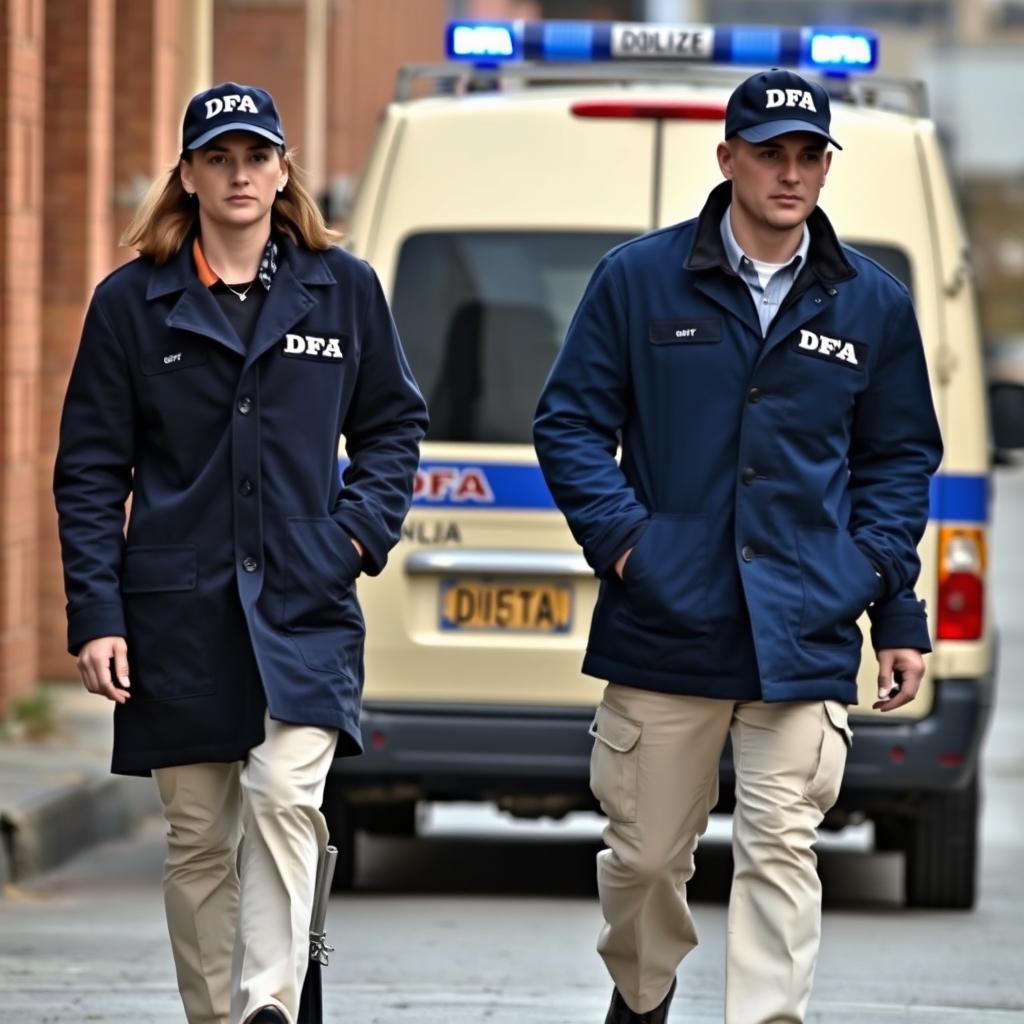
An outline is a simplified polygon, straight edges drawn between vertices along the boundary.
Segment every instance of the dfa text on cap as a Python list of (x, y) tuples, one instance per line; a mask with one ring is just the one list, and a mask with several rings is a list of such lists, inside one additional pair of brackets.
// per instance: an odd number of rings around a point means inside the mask
[(183, 124), (183, 150), (194, 150), (202, 147), (221, 134), (231, 131), (247, 131), (262, 136), (278, 146), (285, 143), (279, 115), (271, 94), (263, 89), (226, 81), (192, 97), (187, 107)]

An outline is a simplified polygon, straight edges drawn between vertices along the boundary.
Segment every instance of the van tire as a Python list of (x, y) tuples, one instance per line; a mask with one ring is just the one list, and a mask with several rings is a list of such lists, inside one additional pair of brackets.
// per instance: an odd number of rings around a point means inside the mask
[(356, 832), (353, 812), (350, 804), (339, 795), (331, 793), (331, 788), (328, 784), (322, 809), (327, 825), (330, 843), (338, 849), (338, 855), (331, 887), (331, 892), (349, 892), (354, 888), (356, 871)]
[(357, 827), (371, 835), (397, 837), (416, 837), (419, 818), (417, 801), (411, 800), (404, 800), (398, 802), (366, 805), (359, 808), (357, 818)]
[[(977, 853), (980, 811), (980, 798), (977, 774), (973, 774), (964, 789), (929, 796), (917, 815), (908, 821), (904, 846), (906, 903), (909, 907), (944, 909), (970, 909), (975, 905), (977, 882)], [(891, 838), (883, 831), (883, 843)]]

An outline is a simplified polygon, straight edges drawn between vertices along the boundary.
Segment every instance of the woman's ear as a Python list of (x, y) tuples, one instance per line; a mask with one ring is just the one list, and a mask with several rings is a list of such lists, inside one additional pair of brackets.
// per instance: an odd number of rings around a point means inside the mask
[(195, 187), (191, 164), (187, 161), (183, 159), (179, 161), (179, 173), (183, 188), (190, 195), (195, 195)]

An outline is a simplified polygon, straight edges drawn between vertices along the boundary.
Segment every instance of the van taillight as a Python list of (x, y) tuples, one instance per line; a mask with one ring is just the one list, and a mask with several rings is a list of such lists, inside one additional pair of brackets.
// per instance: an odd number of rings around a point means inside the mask
[(594, 118), (698, 120), (700, 121), (723, 120), (725, 116), (725, 107), (720, 104), (700, 103), (656, 100), (592, 101), (574, 102), (570, 108), (572, 114), (578, 117)]
[(943, 527), (940, 531), (939, 550), (940, 564), (938, 597), (937, 638), (943, 640), (976, 640), (982, 636), (984, 624), (984, 590), (986, 559), (984, 532), (980, 529)]

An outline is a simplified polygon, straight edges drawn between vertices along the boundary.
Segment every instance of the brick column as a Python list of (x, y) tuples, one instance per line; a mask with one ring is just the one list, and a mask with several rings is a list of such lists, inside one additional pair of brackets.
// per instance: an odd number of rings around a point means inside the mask
[(180, 0), (116, 0), (116, 47), (114, 55), (114, 165), (112, 259), (117, 263), (130, 259), (135, 253), (117, 245), (120, 236), (154, 178), (163, 176), (178, 155), (181, 109), (177, 74), (180, 48)]
[(39, 553), (39, 673), (49, 678), (78, 678), (72, 661), (65, 652), (64, 594), (52, 497), (52, 471), (60, 412), (69, 371), (77, 349), (85, 307), (97, 282), (110, 270), (114, 228), (111, 199), (114, 186), (114, 60), (115, 0), (46, 0), (46, 124), (44, 170), (46, 185), (44, 205), (43, 354), (38, 477), (40, 538)]
[(392, 97), (398, 69), (405, 63), (438, 62), (444, 59), (444, 31), (449, 5), (447, 0), (379, 0), (371, 5), (354, 2), (334, 4), (329, 21), (326, 146), (327, 186), (334, 206), (348, 202), (367, 156), (383, 112)]
[(42, 246), (42, 215), (39, 173), (42, 157), (43, 70), (43, 29), (41, 5), (30, 0), (7, 0), (0, 9), (0, 276), (0, 435), (3, 453), (0, 470), (0, 717), (5, 713), (10, 698), (32, 686), (38, 671), (35, 641), (38, 614), (36, 570), (38, 520), (36, 491), (38, 411), (41, 333), (41, 305), (39, 287)]

